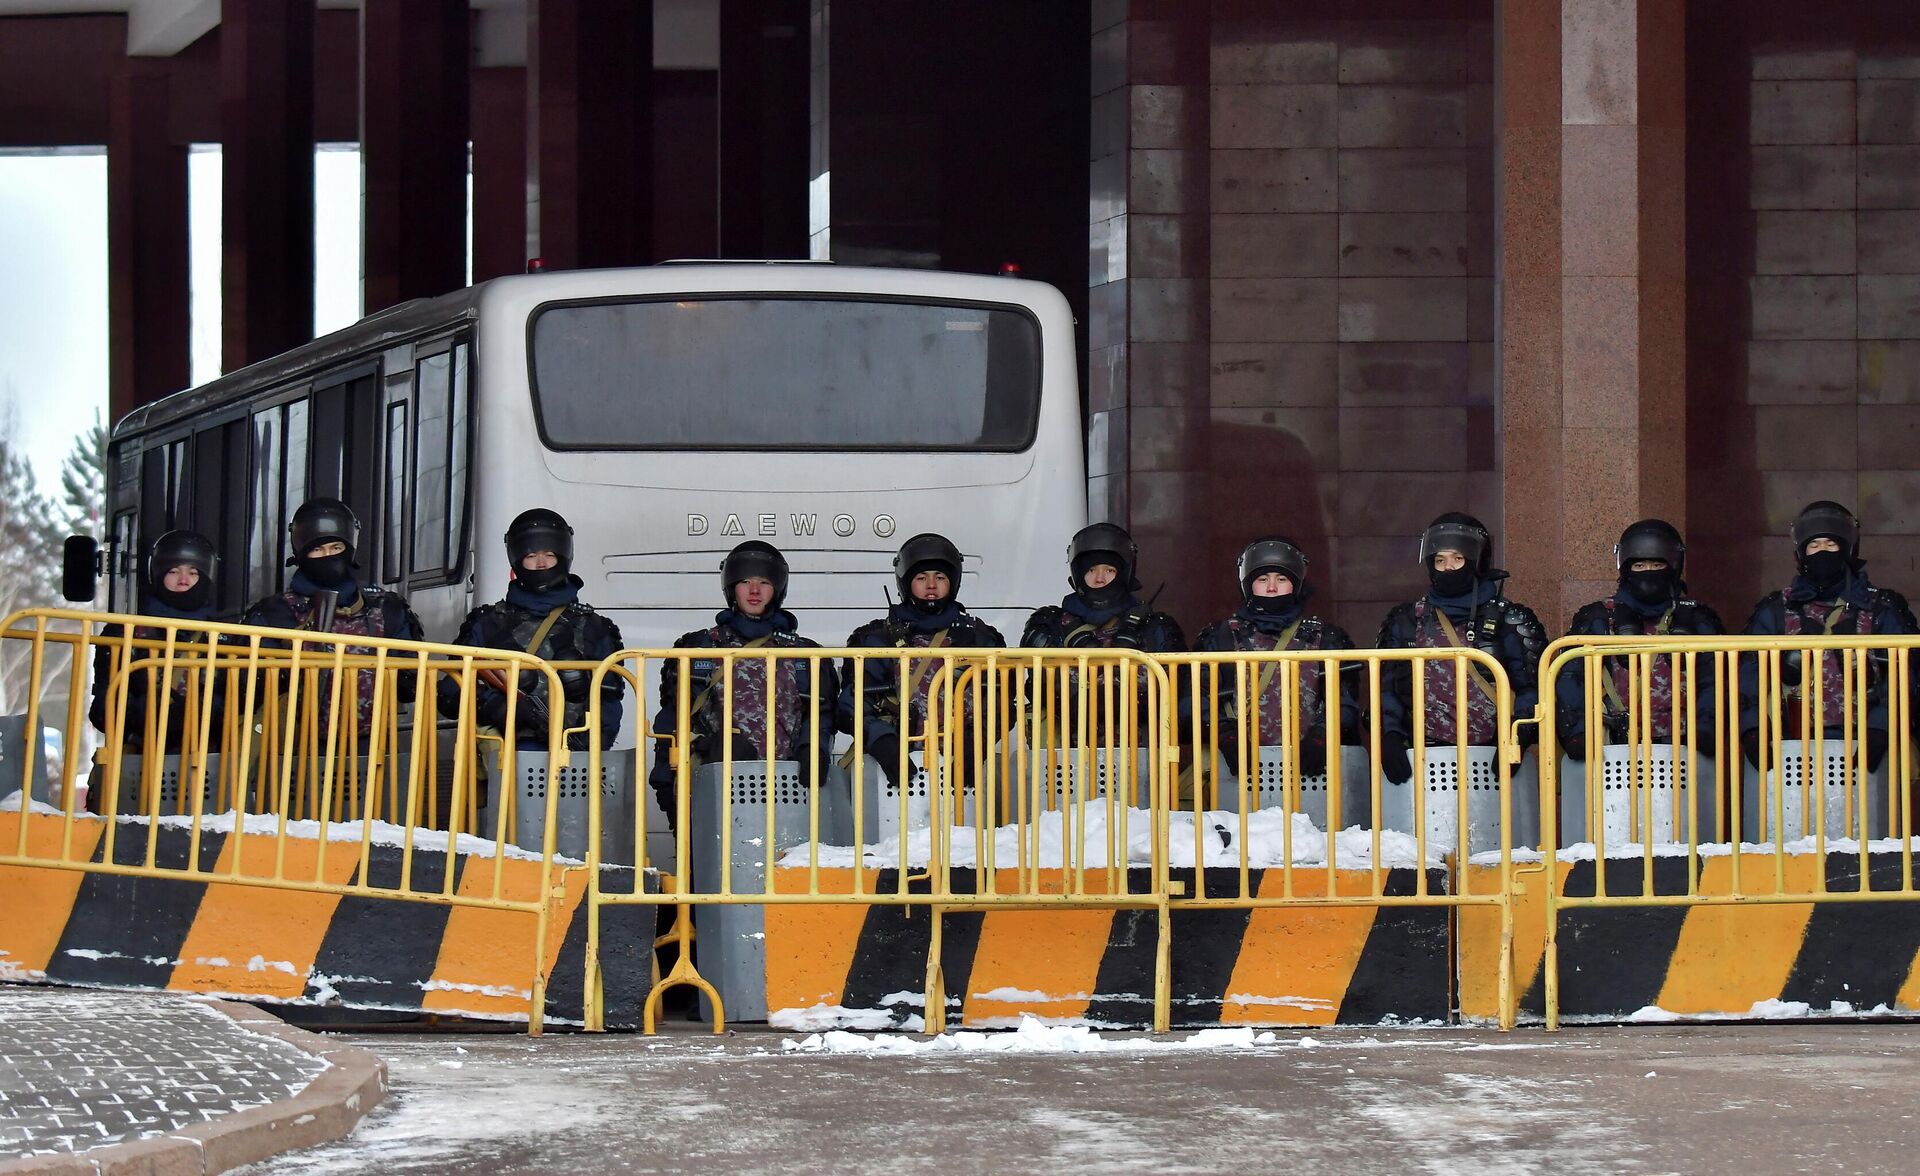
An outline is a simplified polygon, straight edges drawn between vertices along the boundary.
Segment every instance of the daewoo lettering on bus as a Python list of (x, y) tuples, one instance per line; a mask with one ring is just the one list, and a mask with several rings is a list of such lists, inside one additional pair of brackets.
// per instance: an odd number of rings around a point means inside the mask
[(766, 538), (786, 552), (794, 574), (789, 600), (804, 633), (831, 647), (884, 608), (893, 552), (907, 535), (944, 532), (966, 554), (964, 601), (1014, 639), (1029, 609), (1062, 594), (1066, 543), (1087, 514), (1071, 316), (1054, 288), (1018, 278), (809, 264), (698, 264), (518, 275), (393, 308), (302, 347), (134, 411), (114, 428), (109, 492), (112, 605), (136, 608), (135, 553), (175, 526), (207, 533), (223, 553), (218, 602), (225, 616), (284, 585), (288, 517), (307, 496), (344, 498), (362, 519), (361, 578), (407, 593), (430, 638), (450, 640), (469, 607), (502, 594), (509, 570), (500, 537), (517, 512), (545, 505), (573, 522), (582, 598), (614, 616), (629, 647), (658, 647), (709, 623), (723, 602), (717, 572), (724, 553), (744, 538)]

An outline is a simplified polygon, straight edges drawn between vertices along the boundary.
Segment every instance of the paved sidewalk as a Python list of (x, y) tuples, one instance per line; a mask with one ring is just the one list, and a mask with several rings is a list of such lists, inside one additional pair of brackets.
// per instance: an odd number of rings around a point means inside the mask
[[(742, 1175), (815, 1169), (894, 1176), (969, 1176), (974, 1173), (1320, 1173), (1459, 1176), (1623, 1176), (1706, 1173), (1752, 1176), (1914, 1172), (1920, 1145), (1920, 1025), (1885, 1023), (1588, 1027), (1507, 1034), (1471, 1029), (1281, 1031), (1253, 1048), (1094, 1052), (945, 1052), (898, 1056), (789, 1051), (805, 1034), (617, 1036), (361, 1036), (392, 1065), (393, 1093), (349, 1138), (298, 1155), (300, 1176), (530, 1176), (705, 1171)], [(278, 1176), (295, 1166), (268, 1161), (234, 1176)]]
[(287, 1149), (340, 1137), (380, 1095), (383, 1070), (371, 1055), (298, 1031), (251, 1007), (166, 995), (34, 987), (0, 987), (0, 1171), (110, 1171), (129, 1162), (166, 1163), (166, 1171), (218, 1172)]

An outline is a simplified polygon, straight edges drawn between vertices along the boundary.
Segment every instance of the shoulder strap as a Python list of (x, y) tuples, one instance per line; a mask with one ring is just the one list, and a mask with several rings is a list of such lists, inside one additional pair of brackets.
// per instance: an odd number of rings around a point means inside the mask
[[(706, 687), (690, 707), (689, 714), (697, 714), (701, 712), (719, 684), (718, 676), (710, 679)], [(769, 633), (748, 641), (736, 648), (751, 649), (766, 646), (774, 634)]]
[[(1496, 696), (1492, 685), (1478, 665), (1470, 662), (1467, 667), (1471, 678), (1478, 689), (1488, 701), (1496, 701)], [(1450, 643), (1455, 646), (1466, 648), (1460, 640), (1458, 633), (1442, 608), (1433, 611)]]
[[(1258, 677), (1256, 697), (1263, 697), (1277, 670), (1280, 663), (1276, 661), (1270, 661), (1263, 666)], [(1301, 625), (1301, 620), (1297, 619), (1280, 634), (1275, 650), (1282, 651), (1287, 649)]]
[(538, 652), (554, 626), (567, 609), (567, 605), (563, 604), (549, 611), (534, 633), (525, 650), (529, 655), (538, 656)]
[[(916, 697), (927, 680), (941, 663), (938, 659), (926, 658), (915, 671), (908, 694), (909, 699)], [(931, 639), (928, 650), (937, 649), (944, 645), (950, 630), (942, 629)]]

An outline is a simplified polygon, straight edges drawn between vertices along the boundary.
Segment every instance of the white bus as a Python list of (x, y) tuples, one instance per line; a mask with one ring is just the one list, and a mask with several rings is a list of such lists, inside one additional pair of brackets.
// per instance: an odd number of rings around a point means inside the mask
[(363, 522), (360, 578), (407, 594), (431, 639), (450, 640), (469, 607), (502, 595), (508, 574), (501, 537), (513, 516), (536, 505), (559, 510), (574, 525), (582, 599), (611, 614), (630, 648), (658, 647), (710, 622), (723, 602), (717, 573), (723, 554), (745, 538), (765, 538), (787, 553), (801, 632), (832, 647), (884, 607), (893, 551), (916, 531), (944, 532), (966, 555), (963, 600), (1016, 641), (1028, 610), (1064, 594), (1066, 545), (1087, 514), (1073, 325), (1067, 303), (1052, 286), (1013, 278), (810, 263), (674, 263), (649, 268), (531, 273), (392, 308), (337, 333), (132, 412), (113, 429), (109, 486), (111, 606), (136, 608), (135, 555), (163, 531), (180, 526), (205, 532), (221, 549), (220, 613), (228, 617), (284, 584), (289, 515), (308, 496), (345, 499)]

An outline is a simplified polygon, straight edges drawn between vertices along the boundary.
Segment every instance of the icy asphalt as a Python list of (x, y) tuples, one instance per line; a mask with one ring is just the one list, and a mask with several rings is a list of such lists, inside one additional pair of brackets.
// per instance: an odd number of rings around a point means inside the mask
[(353, 1041), (389, 1060), (394, 1092), (347, 1140), (241, 1171), (402, 1174), (836, 1170), (899, 1173), (1038, 1172), (1643, 1173), (1914, 1172), (1920, 1160), (1920, 1024), (1824, 1024), (1580, 1027), (1555, 1034), (1448, 1029), (1284, 1031), (1248, 1047), (1054, 1052), (1042, 1034), (1031, 1049), (896, 1054), (799, 1052), (806, 1035), (743, 1031), (720, 1039), (678, 1030), (653, 1040), (634, 1036), (362, 1035)]

